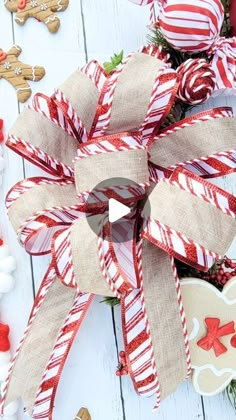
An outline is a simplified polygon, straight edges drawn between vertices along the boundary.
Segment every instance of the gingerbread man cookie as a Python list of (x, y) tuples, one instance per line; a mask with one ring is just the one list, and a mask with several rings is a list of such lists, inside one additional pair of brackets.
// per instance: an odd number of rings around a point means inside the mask
[(44, 22), (47, 26), (49, 31), (53, 33), (57, 32), (60, 26), (60, 21), (55, 12), (63, 11), (67, 8), (69, 4), (69, 0), (5, 0), (5, 5), (7, 9), (11, 12), (15, 12), (16, 14), (15, 20), (19, 25), (23, 25), (29, 17), (34, 17), (39, 21)]
[(25, 102), (31, 95), (31, 89), (27, 81), (27, 80), (38, 81), (42, 79), (45, 74), (45, 68), (38, 66), (31, 66), (23, 63), (18, 60), (18, 56), (19, 56), (22, 50), (19, 46), (14, 46), (6, 53), (0, 50), (0, 79), (2, 78), (6, 80), (16, 89), (19, 102)]
[(191, 278), (181, 280), (181, 292), (186, 316), (187, 326), (189, 337), (191, 358), (193, 373), (192, 379), (195, 390), (202, 395), (211, 396), (223, 391), (228, 385), (232, 379), (236, 379), (236, 277), (233, 277), (225, 286), (222, 292), (221, 292), (209, 283), (203, 280)]

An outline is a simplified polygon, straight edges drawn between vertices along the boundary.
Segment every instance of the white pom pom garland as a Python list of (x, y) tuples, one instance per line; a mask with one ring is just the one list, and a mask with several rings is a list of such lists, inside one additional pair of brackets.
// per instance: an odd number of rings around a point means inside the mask
[(15, 281), (12, 275), (8, 273), (0, 272), (0, 294), (8, 293), (13, 289), (15, 282)]
[(0, 272), (9, 273), (10, 273), (16, 269), (16, 261), (14, 257), (13, 256), (9, 256), (1, 260), (0, 261)]
[[(14, 257), (10, 255), (9, 247), (3, 243), (3, 239), (0, 239), (0, 298), (6, 293), (10, 292), (14, 285), (14, 279), (11, 273), (16, 269), (16, 261)], [(9, 369), (11, 365), (11, 357), (9, 337), (9, 326), (0, 323), (1, 328), (0, 331), (0, 381), (2, 382), (1, 387), (1, 395), (4, 388), (4, 381), (7, 377), (9, 373)], [(4, 410), (3, 420), (17, 420), (17, 413), (19, 406), (18, 400), (15, 400), (8, 405)], [(1, 160), (0, 162), (0, 169), (1, 167)]]

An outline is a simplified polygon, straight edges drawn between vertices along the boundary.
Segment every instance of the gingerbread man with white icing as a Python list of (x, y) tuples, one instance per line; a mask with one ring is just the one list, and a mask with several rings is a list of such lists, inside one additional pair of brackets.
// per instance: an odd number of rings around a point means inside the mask
[(211, 396), (223, 391), (228, 386), (232, 379), (236, 379), (236, 276), (225, 285), (222, 292), (206, 281), (194, 278), (190, 278), (181, 280), (181, 292), (185, 311), (190, 344), (190, 349), (193, 374), (192, 379), (195, 390), (202, 395)]
[(23, 63), (18, 60), (18, 57), (22, 51), (20, 47), (15, 45), (6, 53), (0, 49), (0, 77), (6, 80), (16, 89), (19, 102), (24, 102), (30, 97), (32, 92), (27, 80), (38, 81), (42, 79), (45, 74), (45, 69), (40, 66), (33, 66)]
[(45, 23), (49, 31), (53, 33), (58, 31), (60, 25), (60, 21), (55, 13), (63, 11), (67, 8), (69, 4), (69, 0), (5, 0), (5, 5), (8, 10), (12, 12), (16, 13), (15, 21), (20, 25), (24, 25), (24, 24), (29, 17), (33, 17), (39, 21)]

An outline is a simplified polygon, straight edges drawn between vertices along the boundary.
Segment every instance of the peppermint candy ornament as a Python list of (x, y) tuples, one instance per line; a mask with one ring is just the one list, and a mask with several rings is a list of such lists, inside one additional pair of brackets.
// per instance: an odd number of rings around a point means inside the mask
[(236, 37), (231, 38), (220, 38), (211, 48), (207, 53), (209, 57), (212, 61), (212, 67), (216, 76), (216, 90), (214, 96), (222, 94), (222, 90), (226, 89), (226, 94), (231, 94), (235, 95), (236, 93), (235, 86), (236, 88)]
[(177, 98), (182, 102), (194, 105), (197, 105), (203, 103), (209, 99), (213, 92), (215, 87), (215, 75), (213, 70), (210, 64), (206, 60), (202, 59), (190, 59), (180, 65), (177, 71), (180, 77), (180, 83), (179, 88), (177, 94)]
[(188, 52), (198, 52), (208, 50), (219, 37), (224, 18), (224, 9), (220, 0), (196, 0), (192, 3), (187, 0), (183, 0), (179, 1), (175, 0), (163, 0), (160, 8), (159, 21), (160, 28), (165, 38), (175, 49)]

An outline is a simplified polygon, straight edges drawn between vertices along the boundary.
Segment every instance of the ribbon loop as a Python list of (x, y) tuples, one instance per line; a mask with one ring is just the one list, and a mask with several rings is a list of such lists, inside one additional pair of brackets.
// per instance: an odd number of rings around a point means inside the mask
[[(188, 264), (206, 271), (211, 267), (216, 259), (224, 255), (234, 239), (236, 231), (235, 228), (236, 202), (233, 196), (228, 196), (227, 202), (224, 191), (205, 181), (187, 171), (180, 169), (174, 172), (170, 180), (161, 181), (152, 191), (149, 198), (151, 205), (151, 216), (146, 222), (144, 237), (146, 237), (170, 254), (182, 260)], [(216, 238), (221, 238), (218, 242)]]

